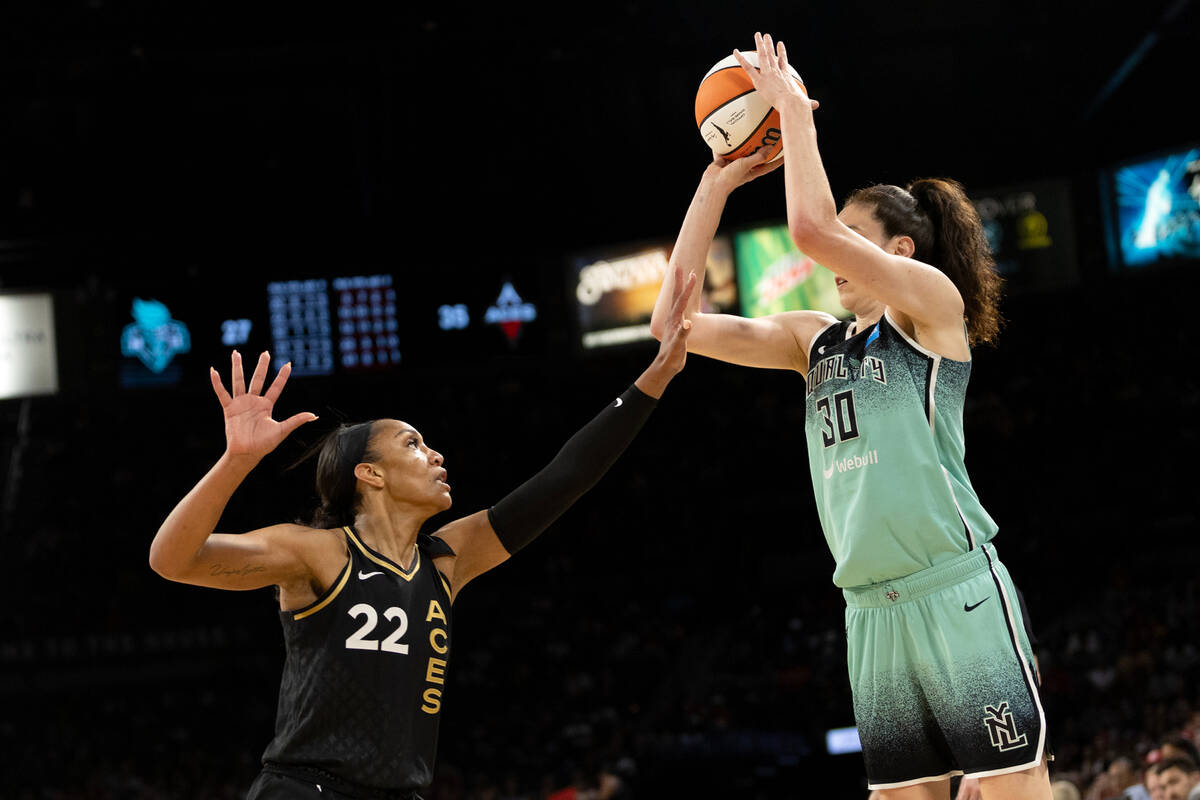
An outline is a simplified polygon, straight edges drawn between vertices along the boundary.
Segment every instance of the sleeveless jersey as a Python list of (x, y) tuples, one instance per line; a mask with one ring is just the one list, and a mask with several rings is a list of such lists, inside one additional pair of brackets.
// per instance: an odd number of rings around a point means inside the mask
[(848, 320), (824, 328), (811, 342), (806, 380), (806, 434), (810, 471), (821, 524), (836, 565), (832, 582), (843, 588), (877, 583), (918, 572), (990, 541), (998, 528), (979, 501), (965, 469), (962, 415), (971, 363), (952, 360), (927, 351), (905, 333), (886, 314), (875, 326), (854, 333)]
[(344, 790), (418, 790), (432, 781), (442, 695), (450, 649), (450, 593), (448, 583), (434, 565), (432, 556), (453, 554), (448, 544), (420, 534), (412, 563), (408, 571), (366, 545), (349, 526), (344, 531), (351, 558), (331, 587), (314, 603), (298, 611), (280, 611), (286, 648), (286, 659), (280, 688), (275, 737), (263, 755), (264, 766), (322, 783), (344, 786)]

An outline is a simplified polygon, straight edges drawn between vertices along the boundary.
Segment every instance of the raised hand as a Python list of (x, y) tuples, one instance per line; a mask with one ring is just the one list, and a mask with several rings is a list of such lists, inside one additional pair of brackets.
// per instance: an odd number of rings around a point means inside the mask
[[(755, 39), (758, 68), (751, 64), (739, 50), (733, 50), (735, 58), (749, 76), (758, 94), (773, 107), (778, 109), (781, 103), (790, 97), (807, 97), (805, 90), (799, 85), (788, 69), (787, 51), (782, 41), (776, 45), (769, 34), (755, 33)], [(809, 100), (810, 108), (814, 111), (820, 104), (814, 100)]]
[(772, 171), (783, 165), (781, 158), (767, 164), (767, 159), (774, 157), (780, 144), (769, 147), (764, 147), (745, 157), (729, 161), (721, 156), (714, 154), (714, 160), (706, 169), (706, 176), (712, 179), (720, 189), (729, 192), (738, 187)]
[(686, 313), (690, 299), (696, 287), (697, 279), (695, 273), (689, 273), (685, 283), (681, 267), (677, 265), (674, 268), (674, 288), (670, 313), (661, 342), (657, 360), (671, 376), (683, 370), (686, 359), (687, 350), (686, 341), (692, 324)]
[(270, 357), (268, 352), (261, 353), (248, 388), (244, 380), (241, 355), (236, 349), (231, 356), (231, 394), (225, 388), (217, 371), (210, 367), (210, 379), (224, 412), (227, 453), (232, 456), (249, 456), (261, 459), (301, 425), (318, 418), (310, 412), (300, 412), (280, 422), (272, 418), (273, 407), (286, 383), (291, 370), (291, 363), (284, 364), (265, 393), (263, 387), (267, 374)]

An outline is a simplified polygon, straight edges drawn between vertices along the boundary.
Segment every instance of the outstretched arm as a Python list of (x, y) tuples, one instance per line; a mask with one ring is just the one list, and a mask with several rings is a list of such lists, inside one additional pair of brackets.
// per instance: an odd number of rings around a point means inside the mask
[[(807, 344), (818, 330), (834, 320), (820, 312), (790, 312), (755, 319), (729, 314), (700, 313), (700, 293), (696, 292), (687, 310), (693, 324), (686, 343), (690, 352), (743, 366), (807, 371)], [(749, 156), (729, 162), (719, 156), (706, 168), (686, 214), (671, 255), (671, 263), (657, 299), (651, 322), (651, 332), (657, 338), (663, 338), (676, 289), (676, 268), (685, 277), (695, 274), (698, 287), (703, 285), (708, 252), (720, 222), (727, 198), (735, 188), (779, 167), (783, 161), (766, 162), (777, 151), (773, 148), (763, 148)]]
[(789, 230), (798, 247), (817, 262), (861, 287), (866, 293), (926, 326), (962, 329), (963, 299), (951, 280), (939, 270), (913, 258), (891, 254), (838, 220), (836, 204), (819, 153), (811, 101), (789, 75), (786, 49), (782, 42), (775, 44), (769, 34), (755, 34), (759, 68), (752, 65), (736, 50), (735, 55), (763, 98), (780, 112)]
[[(779, 167), (781, 162), (768, 163), (766, 159), (775, 153), (775, 148), (761, 148), (753, 154), (730, 162), (717, 155), (706, 168), (686, 213), (670, 257), (670, 264), (652, 314), (651, 329), (657, 339), (661, 339), (671, 315), (673, 300), (676, 294), (675, 267), (680, 268), (684, 281), (690, 275), (695, 275), (697, 287), (703, 288), (709, 249), (717, 230), (728, 198), (734, 189)], [(695, 323), (695, 316), (700, 310), (701, 291), (696, 291), (684, 313)], [(689, 338), (689, 349), (695, 345), (693, 330)]]
[(634, 439), (673, 377), (681, 371), (686, 361), (686, 341), (691, 324), (684, 314), (697, 281), (693, 275), (684, 280), (676, 269), (676, 287), (667, 333), (653, 362), (622, 395), (571, 437), (548, 465), (492, 507), (444, 526), (434, 535), (446, 541), (457, 554), (451, 581), (455, 595), (471, 579), (499, 564), (534, 539), (600, 480)]
[(293, 580), (306, 569), (303, 550), (304, 540), (297, 535), (309, 529), (294, 525), (278, 525), (239, 535), (215, 534), (215, 528), (232, 494), (258, 462), (299, 426), (317, 417), (305, 411), (279, 423), (272, 418), (272, 410), (290, 374), (290, 363), (284, 365), (270, 387), (262, 392), (270, 356), (262, 353), (247, 389), (244, 380), (240, 353), (232, 353), (231, 396), (214, 369), (209, 371), (212, 384), (224, 411), (227, 446), (220, 459), (168, 515), (151, 542), (149, 558), (151, 569), (170, 580), (232, 590), (252, 589)]

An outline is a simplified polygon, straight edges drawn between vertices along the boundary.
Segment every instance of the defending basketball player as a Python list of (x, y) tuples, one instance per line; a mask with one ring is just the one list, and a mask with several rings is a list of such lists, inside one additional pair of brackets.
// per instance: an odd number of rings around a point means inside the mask
[(262, 353), (247, 387), (239, 353), (233, 352), (230, 391), (212, 369), (212, 385), (224, 411), (227, 446), (223, 456), (166, 518), (150, 546), (151, 568), (169, 580), (227, 590), (247, 590), (276, 585), (287, 655), (280, 690), (275, 736), (263, 756), (263, 767), (248, 796), (254, 799), (291, 800), (332, 796), (412, 798), (432, 781), (443, 689), (450, 659), (452, 603), (465, 584), (504, 561), (538, 535), (599, 480), (637, 434), (670, 381), (684, 367), (690, 322), (684, 318), (697, 278), (678, 275), (669, 328), (655, 359), (628, 390), (573, 436), (545, 468), (490, 508), (447, 523), (430, 536), (418, 533), (428, 519), (452, 506), (444, 457), (429, 446), (413, 426), (391, 418), (338, 428), (325, 438), (318, 457), (317, 486), (322, 502), (312, 525), (280, 524), (236, 535), (213, 532), (230, 497), (254, 466), (295, 429), (316, 417), (304, 412), (276, 422), (271, 413), (291, 371), (286, 364), (264, 392), (270, 355)]
[[(835, 273), (841, 303), (854, 317), (844, 322), (821, 312), (796, 311), (755, 319), (701, 313), (693, 300), (689, 351), (737, 364), (795, 371), (805, 378), (807, 451), (820, 522), (836, 563), (832, 581), (845, 593), (850, 678), (870, 788), (887, 800), (947, 800), (952, 776), (977, 778), (984, 800), (1050, 799), (1045, 753), (1046, 728), (1028, 641), (1014, 587), (991, 542), (998, 529), (974, 491), (965, 467), (962, 414), (974, 343), (991, 341), (999, 330), (999, 282), (978, 217), (959, 184), (947, 179), (915, 180), (906, 187), (872, 186), (853, 193), (838, 213), (818, 152), (812, 103), (788, 72), (785, 47), (756, 34), (758, 70), (734, 51), (758, 91), (780, 114), (789, 231), (801, 251)], [(703, 277), (705, 258), (730, 191), (764, 171), (769, 151), (727, 163), (718, 159), (706, 169), (682, 226), (671, 260), (686, 273)], [(667, 275), (651, 329), (665, 334), (676, 278)]]

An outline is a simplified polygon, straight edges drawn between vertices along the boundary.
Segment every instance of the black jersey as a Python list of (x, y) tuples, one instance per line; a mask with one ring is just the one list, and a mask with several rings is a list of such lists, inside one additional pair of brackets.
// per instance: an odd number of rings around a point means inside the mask
[(419, 535), (415, 555), (408, 571), (366, 545), (350, 527), (343, 529), (351, 558), (332, 586), (314, 603), (300, 610), (280, 612), (287, 654), (280, 688), (275, 737), (263, 756), (264, 766), (344, 787), (348, 790), (415, 790), (429, 785), (432, 780), (442, 696), (450, 652), (450, 586), (434, 566), (433, 556), (453, 553), (442, 540)]

